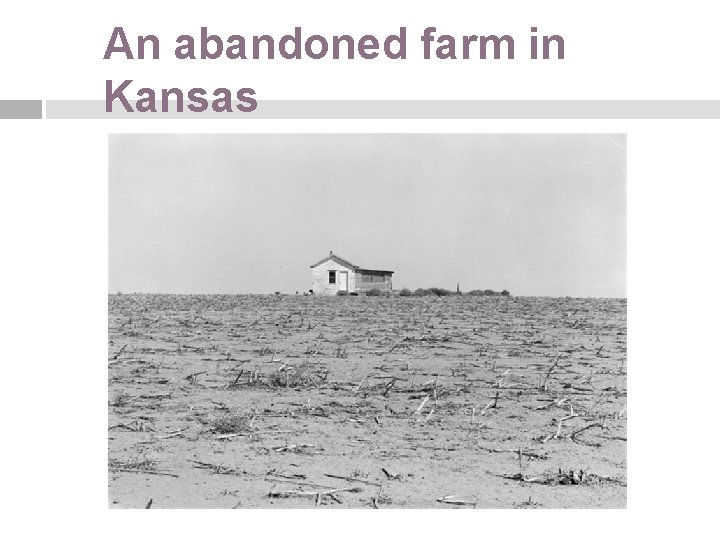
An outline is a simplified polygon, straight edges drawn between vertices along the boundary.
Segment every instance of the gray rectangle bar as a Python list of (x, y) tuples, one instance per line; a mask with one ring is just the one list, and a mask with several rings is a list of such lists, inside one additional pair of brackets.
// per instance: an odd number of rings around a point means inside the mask
[(42, 119), (42, 100), (0, 100), (0, 119)]
[[(120, 104), (115, 103), (113, 112), (105, 112), (105, 102), (101, 100), (85, 101), (63, 100), (49, 100), (46, 104), (46, 118), (51, 119), (226, 119), (242, 120), (263, 119), (720, 119), (720, 100), (459, 100), (260, 100), (255, 111), (248, 113), (237, 111), (232, 113), (208, 111), (198, 113), (188, 110), (186, 101), (182, 112), (177, 112), (175, 102), (170, 102), (170, 112), (127, 112)], [(161, 111), (161, 103), (157, 101), (156, 110)]]

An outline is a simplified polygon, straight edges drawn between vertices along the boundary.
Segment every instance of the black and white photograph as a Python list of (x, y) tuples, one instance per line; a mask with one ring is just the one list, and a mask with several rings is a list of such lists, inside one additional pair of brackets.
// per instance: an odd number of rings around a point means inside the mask
[(111, 134), (109, 138), (108, 383), (108, 508), (323, 509), (622, 509), (627, 507), (627, 434), (626, 135), (613, 133), (463, 134), (459, 133), (199, 134)]

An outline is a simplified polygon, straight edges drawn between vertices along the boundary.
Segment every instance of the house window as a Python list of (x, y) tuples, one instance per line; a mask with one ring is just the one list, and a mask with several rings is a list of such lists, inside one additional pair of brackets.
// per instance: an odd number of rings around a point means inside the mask
[(335, 270), (331, 270), (330, 272), (329, 270), (329, 284), (335, 284), (336, 282), (336, 272)]
[(369, 283), (383, 283), (387, 281), (387, 276), (383, 274), (362, 274), (361, 281)]

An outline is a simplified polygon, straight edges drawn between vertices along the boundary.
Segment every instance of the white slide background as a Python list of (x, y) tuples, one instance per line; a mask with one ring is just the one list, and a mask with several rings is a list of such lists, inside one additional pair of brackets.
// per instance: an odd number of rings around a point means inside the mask
[[(240, 536), (247, 537), (382, 537), (393, 535), (553, 538), (570, 535), (591, 538), (638, 535), (649, 537), (710, 537), (717, 528), (712, 514), (717, 504), (715, 481), (718, 295), (718, 121), (611, 120), (535, 121), (426, 120), (386, 121), (52, 120), (0, 122), (0, 220), (2, 264), (2, 410), (4, 530), (21, 537), (60, 535), (115, 538)], [(629, 380), (628, 509), (616, 511), (460, 512), (288, 512), (114, 512), (107, 510), (107, 152), (109, 132), (258, 132), (331, 133), (335, 132), (534, 133), (620, 132), (628, 134), (628, 240)], [(255, 87), (261, 99), (715, 99), (718, 93), (716, 19), (711, 2), (540, 2), (536, 1), (492, 2), (148, 2), (109, 3), (68, 1), (4, 5), (0, 28), (1, 99), (104, 99), (104, 80), (131, 78), (145, 86)], [(174, 38), (205, 25), (218, 34), (283, 34), (300, 25), (308, 33), (386, 34), (406, 25), (411, 60), (364, 62), (180, 62), (171, 57)], [(426, 25), (451, 34), (509, 33), (522, 37), (533, 24), (566, 38), (566, 61), (553, 63), (457, 61), (420, 61), (417, 37)], [(113, 26), (124, 26), (128, 34), (155, 33), (161, 38), (163, 57), (157, 61), (101, 60)]]

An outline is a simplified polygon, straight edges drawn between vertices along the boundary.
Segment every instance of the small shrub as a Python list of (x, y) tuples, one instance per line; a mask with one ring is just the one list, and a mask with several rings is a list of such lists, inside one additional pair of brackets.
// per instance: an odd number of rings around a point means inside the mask
[(212, 423), (212, 427), (215, 432), (223, 434), (230, 433), (237, 433), (249, 430), (251, 421), (247, 416), (239, 414), (226, 414)]
[(384, 294), (383, 291), (382, 291), (378, 289), (371, 289), (365, 294), (368, 296), (381, 296)]
[(270, 385), (278, 387), (296, 387), (317, 386), (327, 378), (328, 372), (321, 366), (314, 364), (307, 360), (305, 360), (297, 366), (288, 366), (281, 371), (277, 371), (270, 376)]
[(423, 289), (421, 288), (416, 290), (414, 294), (416, 296), (448, 296), (454, 294), (450, 291), (445, 289), (434, 287)]
[(437, 296), (448, 296), (454, 294), (450, 291), (445, 289), (433, 287), (431, 288), (430, 289), (431, 293)]
[(399, 292), (399, 296), (408, 297), (408, 296), (412, 296), (414, 295), (413, 292), (406, 288), (404, 288)]
[(114, 407), (123, 407), (129, 404), (133, 400), (133, 396), (122, 390), (120, 390), (115, 394), (110, 404)]
[(346, 296), (348, 295), (348, 291), (340, 290), (335, 294), (338, 296)]
[(149, 458), (143, 454), (143, 455), (124, 460), (114, 458), (110, 458), (108, 462), (109, 468), (111, 470), (121, 470), (144, 471), (153, 471), (157, 469), (158, 461), (153, 458)]
[(510, 293), (505, 290), (501, 293), (495, 291), (493, 290), (488, 289), (484, 290), (474, 290), (467, 293), (472, 296), (490, 296), (509, 295)]

